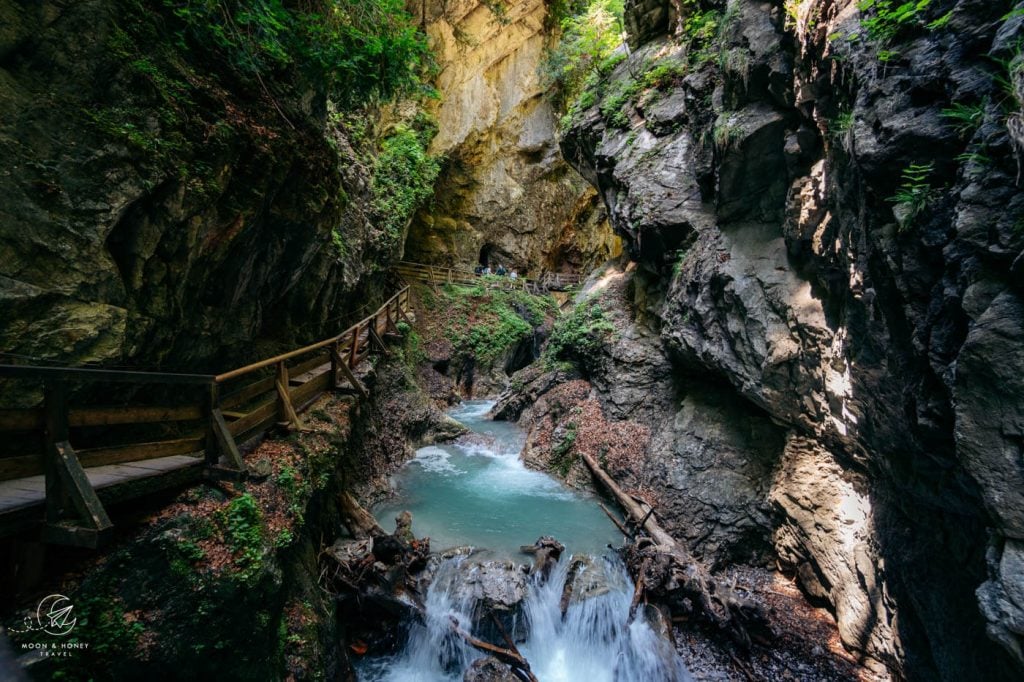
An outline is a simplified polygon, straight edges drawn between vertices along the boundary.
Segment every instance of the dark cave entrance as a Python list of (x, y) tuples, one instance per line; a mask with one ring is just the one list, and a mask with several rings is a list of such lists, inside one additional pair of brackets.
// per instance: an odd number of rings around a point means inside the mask
[(489, 266), (494, 253), (494, 245), (490, 244), (486, 244), (481, 247), (479, 255), (479, 264), (484, 267)]

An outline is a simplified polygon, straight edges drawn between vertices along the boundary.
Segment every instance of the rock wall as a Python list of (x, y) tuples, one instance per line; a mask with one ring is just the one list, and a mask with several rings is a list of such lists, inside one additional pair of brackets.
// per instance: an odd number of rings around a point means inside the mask
[(368, 212), (367, 172), (342, 130), (329, 124), (323, 87), (290, 73), (261, 87), (245, 80), (214, 56), (179, 50), (172, 10), (152, 10), (125, 0), (73, 3), (0, 1), (0, 155), (6, 161), (0, 177), (0, 351), (70, 363), (99, 362), (179, 369), (224, 368), (272, 348), (320, 337), (365, 297), (351, 294), (384, 288), (367, 276), (371, 264), (393, 257), (377, 248)]
[(456, 2), (426, 2), (417, 9), (439, 60), (440, 72), (435, 84), (441, 96), (434, 107), (440, 130), (431, 150), (446, 157), (434, 200), (413, 222), (405, 248), (406, 260), (472, 267), (483, 258), (534, 274), (568, 267), (589, 268), (619, 253), (621, 249), (589, 187), (561, 158), (556, 132), (558, 118), (546, 96), (540, 68), (551, 39), (545, 0), (498, 3), (463, 0)]
[[(635, 51), (601, 84), (595, 106), (578, 114), (562, 142), (563, 153), (598, 190), (643, 275), (635, 277), (632, 308), (659, 337), (652, 343), (666, 359), (640, 360), (659, 377), (670, 371), (679, 402), (647, 401), (677, 424), (670, 438), (692, 440), (693, 423), (703, 431), (736, 427), (736, 411), (686, 409), (705, 384), (770, 418), (772, 474), (750, 487), (724, 486), (750, 504), (770, 502), (775, 551), (796, 570), (806, 591), (833, 604), (845, 646), (909, 679), (1012, 679), (1021, 670), (1020, 510), (1022, 506), (1022, 288), (1024, 197), (1019, 191), (1015, 133), (1020, 109), (1014, 45), (1022, 19), (1008, 15), (1010, 3), (935, 1), (884, 44), (870, 35), (855, 2), (808, 0), (799, 2), (692, 2), (689, 12), (717, 10), (720, 27), (710, 55), (699, 54), (699, 40), (682, 33), (681, 44), (659, 35), (672, 30), (670, 3), (630, 3)], [(914, 164), (928, 169), (916, 203), (899, 197)], [(700, 465), (700, 450), (678, 446), (674, 474)], [(601, 98), (628, 91), (618, 118), (600, 110)], [(958, 127), (949, 112), (958, 103), (972, 112), (970, 125)], [(675, 493), (677, 500), (697, 497), (709, 488), (686, 483)], [(741, 462), (764, 461), (748, 443), (736, 449)], [(615, 392), (603, 392), (605, 412), (617, 410)], [(606, 365), (592, 383), (616, 376)], [(655, 65), (669, 75), (644, 79)]]

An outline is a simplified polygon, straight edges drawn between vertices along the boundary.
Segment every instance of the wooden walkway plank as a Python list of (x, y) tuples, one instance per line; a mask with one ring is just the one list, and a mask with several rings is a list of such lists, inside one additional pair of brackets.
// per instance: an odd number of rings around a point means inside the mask
[[(168, 374), (156, 372), (127, 372), (116, 370), (0, 365), (0, 376), (46, 382), (44, 408), (0, 411), (0, 432), (38, 432), (48, 454), (0, 457), (0, 535), (41, 522), (45, 505), (44, 540), (95, 547), (111, 524), (103, 504), (134, 498), (200, 480), (205, 468), (216, 464), (202, 455), (204, 450), (217, 451), (230, 466), (244, 472), (245, 465), (235, 439), (253, 435), (274, 423), (280, 415), (298, 429), (303, 427), (299, 413), (344, 379), (365, 399), (369, 393), (353, 371), (373, 353), (390, 354), (384, 338), (392, 339), (399, 319), (408, 320), (409, 289), (406, 285), (373, 313), (334, 337), (219, 375)], [(204, 389), (194, 405), (68, 408), (67, 383), (88, 381), (186, 385)], [(206, 435), (125, 445), (97, 447), (75, 451), (69, 429), (186, 421), (201, 421)], [(250, 380), (221, 399), (222, 386), (245, 377)], [(107, 432), (99, 431), (89, 438), (103, 438)]]

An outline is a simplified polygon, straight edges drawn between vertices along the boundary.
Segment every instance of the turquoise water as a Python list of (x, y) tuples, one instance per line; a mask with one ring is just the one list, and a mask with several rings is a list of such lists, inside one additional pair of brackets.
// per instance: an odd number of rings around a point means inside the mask
[(448, 413), (474, 432), (454, 443), (424, 447), (392, 479), (396, 495), (372, 510), (385, 529), (393, 528), (392, 520), (402, 509), (413, 513), (413, 531), (417, 537), (429, 536), (433, 551), (464, 545), (487, 549), (499, 557), (511, 557), (526, 561), (530, 559), (519, 552), (519, 546), (533, 544), (540, 535), (552, 535), (565, 545), (569, 553), (599, 555), (607, 552), (607, 545), (619, 546), (622, 537), (591, 497), (569, 489), (551, 476), (525, 468), (519, 457), (526, 437), (517, 425), (486, 419), (493, 401), (465, 401)]
[(554, 535), (568, 550), (546, 579), (541, 573), (530, 576), (521, 614), (529, 633), (518, 646), (541, 682), (690, 682), (690, 676), (670, 645), (656, 635), (640, 613), (635, 619), (629, 615), (634, 588), (620, 560), (613, 554), (591, 563), (602, 587), (571, 603), (564, 617), (560, 605), (573, 555), (606, 556), (608, 543), (618, 547), (621, 537), (593, 498), (565, 488), (558, 480), (526, 468), (519, 459), (525, 436), (516, 425), (486, 419), (492, 401), (467, 401), (448, 413), (474, 432), (452, 444), (425, 447), (393, 477), (396, 497), (372, 510), (385, 528), (396, 514), (405, 509), (413, 513), (413, 533), (431, 538), (433, 551), (466, 544), (492, 551), (492, 557), (456, 557), (443, 561), (423, 600), (423, 617), (411, 621), (409, 636), (401, 651), (392, 655), (371, 655), (355, 662), (361, 682), (459, 682), (470, 663), (482, 655), (451, 631), (452, 618), (471, 631), (479, 605), (473, 592), (454, 589), (474, 574), (476, 560), (511, 557), (527, 563), (531, 558), (519, 552), (520, 545), (531, 544), (542, 535)]

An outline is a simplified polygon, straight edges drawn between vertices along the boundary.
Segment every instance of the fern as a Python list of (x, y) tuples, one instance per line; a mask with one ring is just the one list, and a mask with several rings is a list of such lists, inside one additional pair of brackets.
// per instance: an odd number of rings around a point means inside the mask
[(898, 215), (901, 231), (910, 227), (916, 217), (922, 213), (935, 196), (936, 190), (932, 184), (931, 177), (934, 171), (934, 162), (924, 164), (911, 164), (902, 171), (901, 178), (901, 183), (895, 194), (886, 200), (901, 208), (902, 216)]
[(971, 105), (960, 103), (954, 103), (953, 105), (942, 110), (941, 114), (957, 132), (962, 137), (967, 137), (972, 134), (982, 123), (984, 116), (984, 105), (980, 103)]

